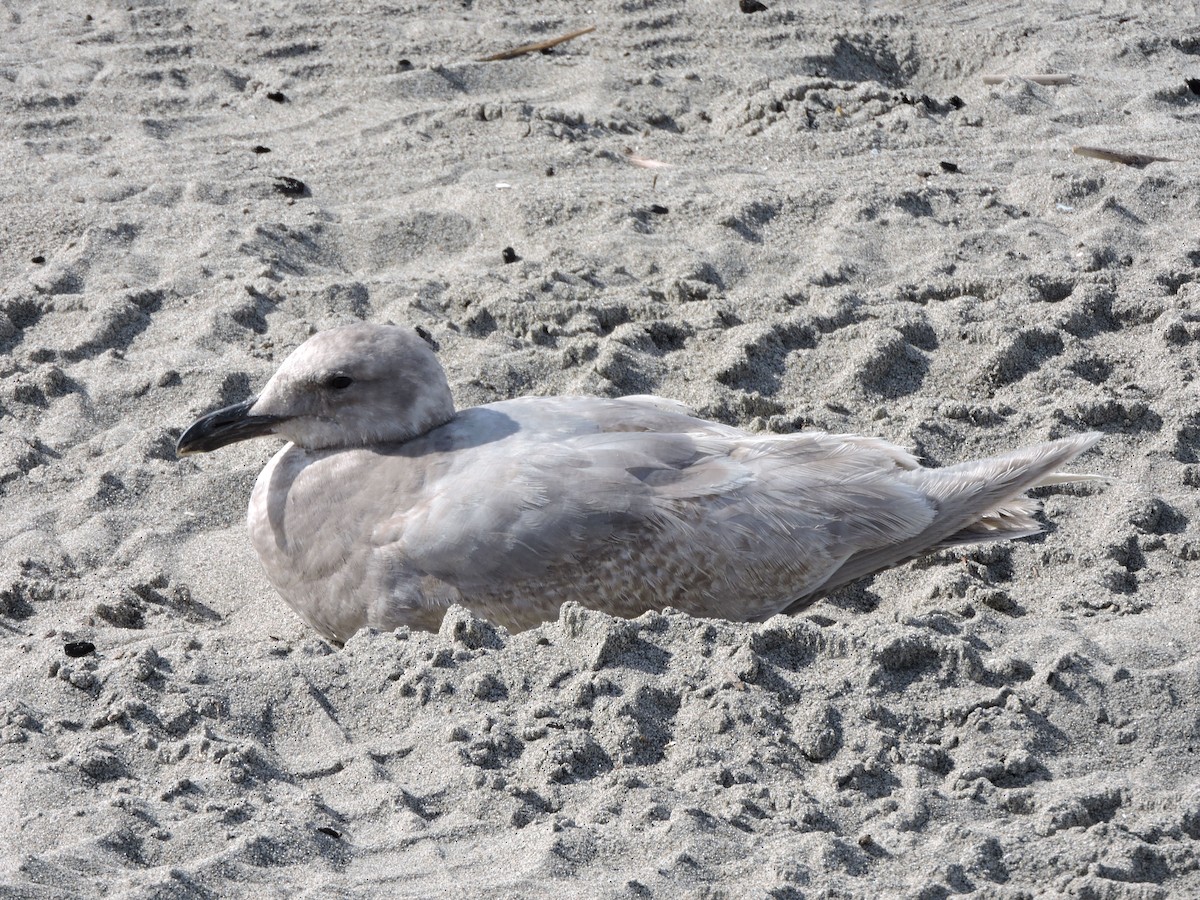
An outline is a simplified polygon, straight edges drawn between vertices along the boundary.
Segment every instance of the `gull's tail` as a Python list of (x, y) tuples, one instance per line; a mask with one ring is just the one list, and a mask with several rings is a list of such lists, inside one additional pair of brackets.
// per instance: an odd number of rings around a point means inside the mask
[[(1041, 504), (1024, 495), (1027, 490), (1042, 486), (1085, 481), (1108, 481), (1104, 476), (1064, 472), (1059, 469), (1096, 444), (1102, 435), (1092, 432), (1018, 450), (999, 456), (937, 469), (917, 468), (903, 474), (933, 503), (937, 513), (928, 527), (916, 536), (900, 543), (858, 552), (846, 560), (819, 589), (824, 594), (854, 580), (923, 555), (954, 546), (1015, 538), (1036, 534), (1042, 530), (1034, 517)], [(811, 595), (793, 605), (792, 611), (811, 603)]]

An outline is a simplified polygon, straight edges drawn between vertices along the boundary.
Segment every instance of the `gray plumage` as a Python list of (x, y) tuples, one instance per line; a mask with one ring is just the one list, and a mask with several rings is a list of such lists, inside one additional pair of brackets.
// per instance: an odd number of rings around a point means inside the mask
[(406, 328), (363, 324), (320, 332), (289, 356), (259, 397), (201, 418), (180, 437), (180, 454), (214, 449), (235, 440), (271, 433), (289, 439), (256, 480), (247, 517), (252, 541), (271, 582), (289, 605), (326, 638), (341, 643), (363, 626), (436, 629), (447, 606), (457, 602), (514, 631), (554, 618), (566, 599), (624, 617), (671, 605), (694, 615), (751, 621), (802, 608), (830, 589), (944, 547), (1034, 534), (1036, 503), (1023, 495), (1030, 487), (1096, 476), (1064, 474), (1058, 469), (1095, 443), (1099, 434), (1085, 434), (942, 469), (926, 469), (902, 449), (873, 438), (812, 432), (784, 436), (758, 435), (695, 417), (680, 404), (658, 398), (522, 398), (455, 412), (443, 370), (426, 343)]

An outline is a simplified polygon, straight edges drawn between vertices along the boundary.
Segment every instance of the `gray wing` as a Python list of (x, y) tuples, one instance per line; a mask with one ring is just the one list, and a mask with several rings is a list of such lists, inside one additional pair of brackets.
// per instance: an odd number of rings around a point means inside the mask
[[(457, 456), (456, 465), (425, 486), (416, 502), (375, 535), (418, 572), (443, 581), (466, 596), (517, 590), (526, 594), (575, 588), (625, 611), (672, 604), (696, 613), (748, 618), (816, 590), (847, 558), (860, 550), (918, 535), (934, 517), (931, 503), (895, 475), (918, 466), (911, 456), (885, 442), (813, 432), (783, 437), (753, 435), (692, 418), (672, 405), (635, 400), (605, 402), (605, 413), (588, 415), (593, 430), (547, 438), (542, 428), (525, 426), (505, 439)], [(732, 599), (741, 602), (737, 616), (724, 606)]]

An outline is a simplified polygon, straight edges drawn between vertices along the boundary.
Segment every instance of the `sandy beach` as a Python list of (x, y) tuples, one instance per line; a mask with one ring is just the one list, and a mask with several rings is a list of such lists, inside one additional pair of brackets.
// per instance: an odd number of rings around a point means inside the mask
[[(0, 898), (368, 897), (1157, 898), (1200, 896), (1200, 165), (1200, 10), (1134, 2), (861, 4), (697, 2), (373, 4), (65, 2), (0, 7), (0, 852)], [(359, 320), (419, 327), (437, 347), (459, 408), (528, 394), (663, 395), (718, 421), (775, 434), (810, 429), (881, 436), (940, 466), (1095, 429), (1105, 436), (1076, 466), (1111, 481), (1040, 488), (1044, 535), (939, 554), (850, 586), (798, 615), (747, 626), (664, 611), (624, 621), (569, 603), (554, 622), (514, 635), (456, 606), (437, 632), (360, 633), (336, 650), (303, 624), (268, 585), (245, 532), (253, 479), (281, 444), (268, 438), (178, 460), (174, 442), (196, 415), (253, 396), (292, 350), (318, 330)], [(594, 32), (508, 60), (480, 59), (591, 26)]]

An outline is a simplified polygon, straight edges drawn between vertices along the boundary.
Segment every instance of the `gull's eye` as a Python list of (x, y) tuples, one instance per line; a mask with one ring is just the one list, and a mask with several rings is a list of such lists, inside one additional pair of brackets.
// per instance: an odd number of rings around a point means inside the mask
[(349, 376), (342, 374), (335, 374), (326, 379), (325, 386), (334, 390), (344, 390), (353, 384), (353, 379)]

